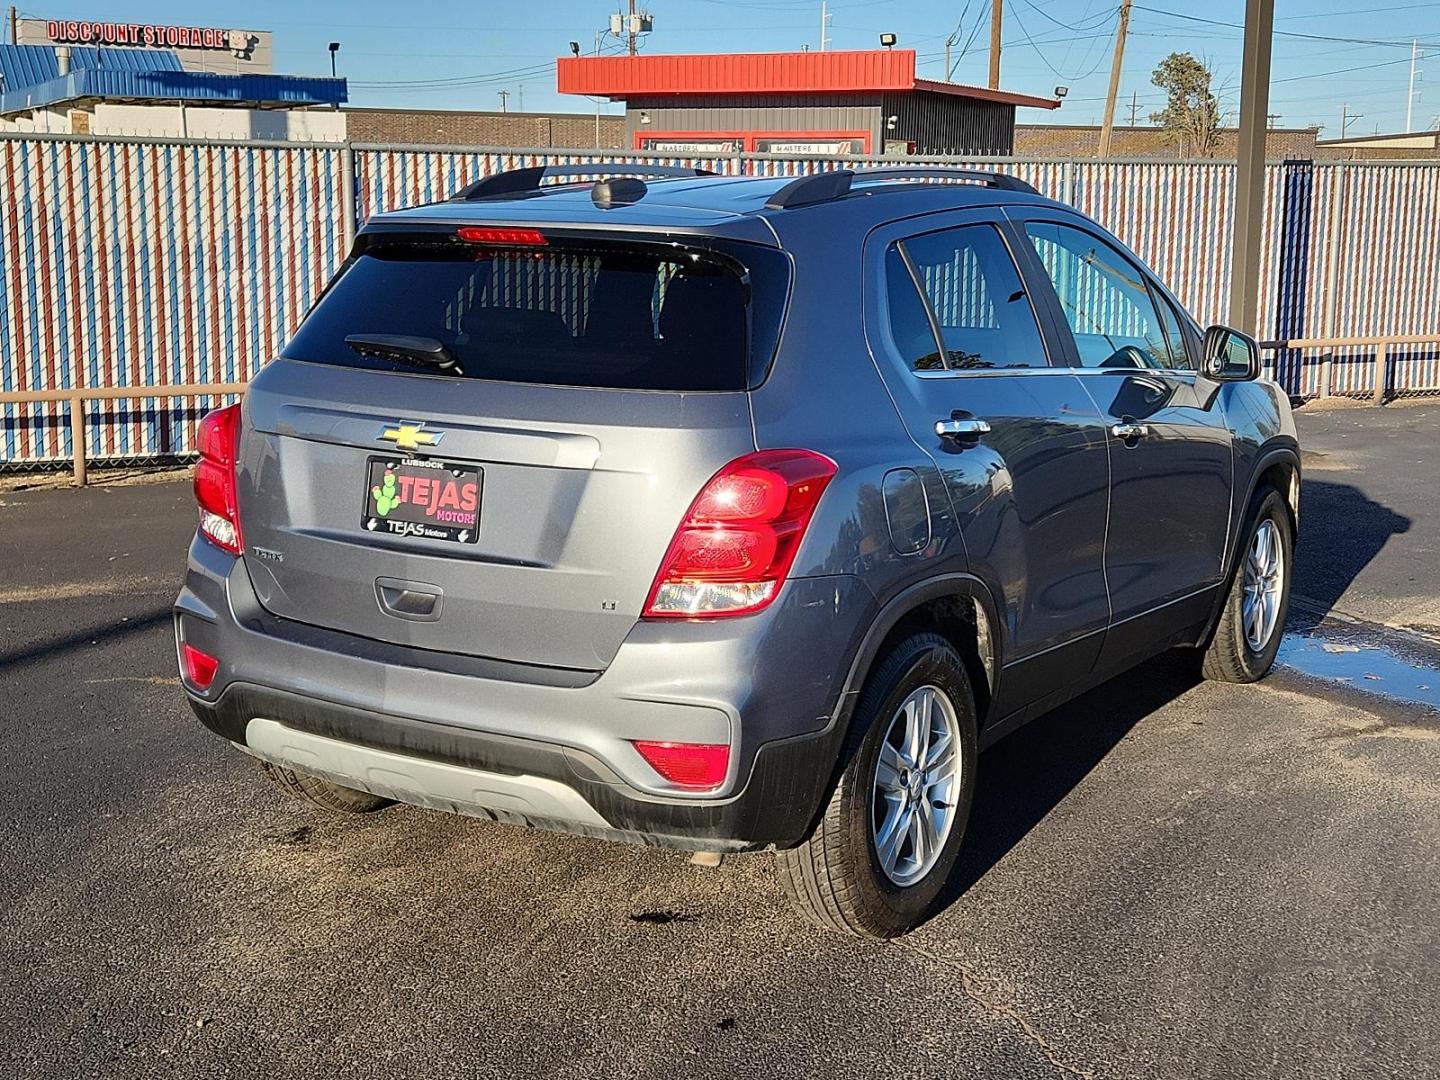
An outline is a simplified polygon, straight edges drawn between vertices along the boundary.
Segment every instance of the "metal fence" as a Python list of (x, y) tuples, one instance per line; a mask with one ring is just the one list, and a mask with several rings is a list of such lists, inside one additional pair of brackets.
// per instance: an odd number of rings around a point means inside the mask
[[(701, 166), (726, 174), (793, 175), (834, 166), (839, 161), (750, 154), (674, 156), (496, 148), (257, 144), (0, 136), (0, 466), (73, 459), (78, 437), (88, 458), (129, 460), (184, 454), (192, 450), (195, 421), (219, 399), (191, 394), (161, 397), (167, 387), (242, 383), (279, 350), (341, 259), (356, 225), (379, 211), (441, 199), (480, 176), (523, 165), (642, 161)], [(1289, 162), (1267, 167), (1260, 316), (1263, 335), (1278, 341), (1360, 339), (1366, 344), (1278, 347), (1271, 352), (1272, 373), (1297, 397), (1331, 393), (1370, 398), (1440, 391), (1440, 342), (1394, 340), (1435, 330), (1440, 317), (1440, 165)], [(1154, 267), (1202, 323), (1223, 319), (1228, 290), (1235, 166), (1210, 162), (988, 160), (983, 164), (1007, 170), (1100, 220)], [(133, 391), (95, 398), (78, 425), (69, 423), (74, 390)]]

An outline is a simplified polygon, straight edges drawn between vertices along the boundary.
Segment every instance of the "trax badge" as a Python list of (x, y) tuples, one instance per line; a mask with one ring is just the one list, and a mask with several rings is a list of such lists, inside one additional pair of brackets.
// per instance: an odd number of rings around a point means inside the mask
[(378, 438), (394, 443), (401, 449), (414, 451), (422, 447), (435, 446), (440, 442), (445, 432), (440, 431), (425, 431), (425, 422), (400, 421), (396, 426), (383, 428)]

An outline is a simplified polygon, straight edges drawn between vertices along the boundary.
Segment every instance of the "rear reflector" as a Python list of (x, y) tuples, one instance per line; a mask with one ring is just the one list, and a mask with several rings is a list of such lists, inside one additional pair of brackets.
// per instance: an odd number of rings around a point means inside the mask
[(515, 246), (547, 246), (547, 240), (544, 234), (537, 229), (481, 226), (466, 226), (458, 228), (457, 235), (460, 240), (470, 243)]
[(661, 776), (676, 786), (696, 790), (707, 790), (719, 787), (727, 776), (730, 747), (725, 744), (696, 744), (648, 741), (635, 741), (633, 745), (650, 766)]
[(186, 643), (182, 643), (181, 651), (185, 680), (199, 690), (208, 690), (213, 683), (218, 669), (219, 660)]
[(661, 565), (643, 615), (652, 618), (708, 618), (745, 614), (760, 610), (773, 600), (788, 574), (814, 510), (838, 466), (831, 459), (806, 449), (765, 450), (735, 459), (718, 472), (699, 493), (680, 524)]
[(212, 411), (203, 418), (198, 428), (198, 443), (200, 459), (195, 468), (193, 485), (195, 497), (200, 509), (200, 532), (210, 541), (232, 554), (242, 554), (243, 545), (238, 514), (237, 482), (235, 473), (237, 444), (240, 425), (240, 408), (239, 404)]

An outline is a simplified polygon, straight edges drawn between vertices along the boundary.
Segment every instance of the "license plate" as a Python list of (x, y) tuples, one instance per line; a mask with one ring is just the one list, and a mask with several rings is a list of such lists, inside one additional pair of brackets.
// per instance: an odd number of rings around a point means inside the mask
[(362, 527), (370, 531), (404, 537), (417, 537), (462, 543), (477, 543), (482, 472), (479, 468), (428, 460), (369, 457)]

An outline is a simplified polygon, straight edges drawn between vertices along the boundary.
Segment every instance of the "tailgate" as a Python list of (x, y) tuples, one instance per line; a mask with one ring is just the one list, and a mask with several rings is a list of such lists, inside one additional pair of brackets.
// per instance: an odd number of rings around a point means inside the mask
[[(275, 616), (423, 648), (536, 664), (596, 670), (605, 668), (640, 614), (659, 564), (684, 511), (705, 481), (727, 461), (754, 448), (746, 393), (663, 393), (517, 384), (281, 361), (267, 367), (247, 394), (240, 458), (240, 510), (247, 566), (259, 599)], [(399, 471), (414, 505), (384, 515), (423, 517), (428, 509), (446, 526), (409, 531), (378, 521), (375, 487), (391, 498), (399, 486), (371, 482), (408, 458), (426, 463)], [(469, 536), (468, 498), (473, 493), (478, 518)], [(418, 448), (401, 450), (407, 430)]]

